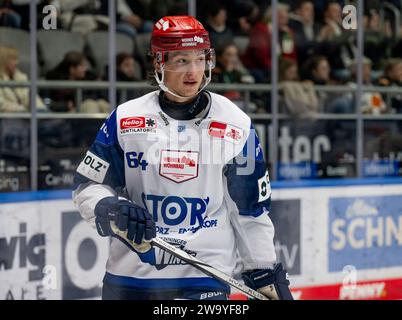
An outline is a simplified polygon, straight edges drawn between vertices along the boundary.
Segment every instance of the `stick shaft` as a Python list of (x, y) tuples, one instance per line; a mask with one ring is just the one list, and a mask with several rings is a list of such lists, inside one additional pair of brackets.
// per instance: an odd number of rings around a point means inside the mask
[(203, 272), (210, 276), (227, 284), (239, 290), (245, 294), (249, 297), (260, 300), (268, 300), (268, 298), (233, 278), (221, 271), (207, 264), (192, 256), (184, 251), (169, 244), (160, 238), (156, 237), (157, 238), (152, 239), (151, 244), (177, 257), (193, 266)]

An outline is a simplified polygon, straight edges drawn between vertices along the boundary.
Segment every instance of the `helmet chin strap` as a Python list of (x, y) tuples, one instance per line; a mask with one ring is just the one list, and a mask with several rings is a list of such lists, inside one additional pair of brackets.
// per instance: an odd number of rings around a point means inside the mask
[(184, 99), (188, 99), (196, 96), (211, 82), (212, 70), (212, 66), (213, 65), (209, 64), (208, 77), (204, 74), (203, 76), (204, 80), (204, 83), (197, 92), (193, 95), (189, 97), (185, 96), (181, 96), (180, 94), (174, 92), (170, 89), (164, 84), (164, 66), (162, 63), (160, 67), (161, 73), (161, 77), (160, 79), (158, 73), (155, 69), (154, 73), (154, 77), (160, 88), (162, 90), (165, 92), (169, 93), (174, 96), (178, 98)]

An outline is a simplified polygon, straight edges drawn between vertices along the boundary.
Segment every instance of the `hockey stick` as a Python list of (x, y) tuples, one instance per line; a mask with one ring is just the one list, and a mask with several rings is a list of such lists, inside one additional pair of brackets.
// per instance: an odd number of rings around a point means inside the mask
[(208, 275), (214, 278), (239, 290), (248, 296), (248, 297), (260, 300), (269, 300), (267, 297), (249, 287), (210, 265), (201, 261), (182, 250), (169, 244), (160, 238), (157, 237), (152, 239), (151, 243), (152, 245), (161, 249), (186, 262)]
[[(207, 275), (212, 277), (220, 281), (237, 289), (242, 292), (249, 297), (260, 300), (269, 300), (268, 298), (260, 293), (226, 274), (225, 273), (198, 259), (192, 256), (186, 252), (180, 249), (169, 244), (162, 239), (155, 236), (150, 242), (152, 246), (157, 247), (186, 262), (196, 268), (203, 272)], [(142, 249), (143, 245), (138, 245), (131, 241), (127, 239), (127, 231), (120, 231), (114, 223), (111, 223), (111, 227), (113, 231), (118, 237), (121, 240), (127, 245), (131, 246), (136, 252)]]

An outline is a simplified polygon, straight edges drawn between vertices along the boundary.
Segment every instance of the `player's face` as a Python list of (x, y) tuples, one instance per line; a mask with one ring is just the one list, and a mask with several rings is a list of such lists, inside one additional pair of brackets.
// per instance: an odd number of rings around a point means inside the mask
[(199, 51), (188, 50), (184, 51), (170, 52), (164, 68), (165, 75), (164, 82), (167, 87), (172, 91), (183, 97), (189, 97), (187, 98), (179, 98), (168, 94), (168, 96), (171, 100), (179, 102), (184, 102), (191, 99), (198, 91), (202, 83), (206, 65), (206, 57), (204, 51)]

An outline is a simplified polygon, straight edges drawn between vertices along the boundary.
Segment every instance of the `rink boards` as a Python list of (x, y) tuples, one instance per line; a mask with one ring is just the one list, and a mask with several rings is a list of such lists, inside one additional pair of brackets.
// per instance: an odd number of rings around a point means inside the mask
[[(339, 180), (287, 182), (273, 183), (273, 190), (271, 216), (276, 228), (275, 244), (278, 256), (289, 271), (293, 295), (298, 299), (402, 299), (402, 179), (375, 179), (369, 180)], [(53, 191), (30, 193), (0, 193), (0, 299), (99, 299), (102, 278), (108, 253), (108, 240), (99, 236), (79, 215), (72, 203), (70, 191)]]

